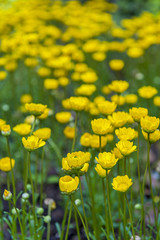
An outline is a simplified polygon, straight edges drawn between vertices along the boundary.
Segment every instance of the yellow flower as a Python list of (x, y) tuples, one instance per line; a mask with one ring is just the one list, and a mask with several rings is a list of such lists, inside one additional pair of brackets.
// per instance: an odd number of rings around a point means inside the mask
[(2, 126), (6, 124), (6, 121), (2, 119), (0, 119), (0, 131), (2, 127)]
[(119, 160), (124, 158), (124, 157), (121, 153), (118, 148), (115, 147), (111, 152), (115, 155), (115, 157), (119, 159)]
[(106, 57), (106, 54), (103, 52), (97, 52), (93, 54), (92, 55), (93, 59), (99, 62), (104, 61)]
[(44, 87), (48, 90), (53, 90), (57, 89), (59, 84), (57, 80), (53, 79), (45, 79), (44, 82)]
[(110, 89), (111, 90), (118, 93), (121, 93), (127, 90), (129, 86), (129, 83), (127, 81), (119, 80), (115, 80), (113, 81), (112, 82), (112, 83), (108, 85)]
[(93, 103), (91, 104), (96, 104), (98, 106), (99, 103), (101, 103), (105, 101), (105, 97), (101, 96), (97, 96), (96, 98), (95, 96)]
[(113, 102), (107, 101), (103, 101), (97, 104), (97, 105), (100, 112), (105, 115), (110, 115), (111, 114), (116, 110), (117, 104)]
[(14, 168), (15, 162), (16, 161), (14, 159), (11, 159), (11, 162), (9, 157), (5, 157), (5, 158), (0, 159), (0, 169), (1, 171), (5, 171), (6, 172), (11, 171), (12, 168)]
[(68, 153), (66, 158), (63, 159), (63, 161), (66, 160), (68, 165), (71, 169), (79, 169), (83, 167), (86, 162), (87, 164), (90, 160), (90, 158), (91, 156), (89, 152), (85, 152), (79, 151), (80, 152), (76, 152)]
[(69, 79), (65, 77), (60, 77), (58, 80), (60, 86), (65, 87), (69, 84)]
[(108, 95), (112, 92), (111, 91), (109, 87), (109, 85), (105, 86), (103, 86), (102, 89), (102, 93)]
[(112, 101), (116, 104), (120, 106), (124, 105), (125, 103), (125, 97), (124, 96), (114, 95), (112, 96), (111, 97), (111, 101)]
[(125, 102), (128, 104), (135, 104), (137, 102), (138, 98), (136, 94), (129, 94), (125, 95)]
[(135, 129), (129, 128), (124, 127), (122, 128), (116, 129), (115, 132), (116, 136), (121, 140), (126, 140), (130, 141), (134, 139), (135, 137), (136, 139), (138, 135), (137, 131), (133, 130)]
[(12, 193), (9, 191), (5, 189), (3, 195), (3, 199), (6, 200), (10, 200), (12, 197)]
[(73, 178), (70, 176), (66, 175), (66, 176), (60, 178), (59, 181), (59, 185), (60, 191), (67, 194), (71, 194), (72, 193), (76, 190), (77, 190), (79, 182), (79, 178), (77, 176), (74, 178)]
[(157, 89), (151, 86), (144, 86), (138, 89), (138, 91), (139, 95), (143, 98), (150, 99), (151, 98), (158, 93)]
[(97, 164), (95, 168), (96, 171), (100, 177), (105, 178), (106, 176), (106, 170), (102, 168), (103, 167), (99, 164)]
[(65, 123), (69, 122), (72, 118), (72, 114), (69, 112), (58, 112), (60, 113), (56, 113), (55, 117), (57, 121), (61, 123)]
[(154, 132), (159, 126), (159, 118), (148, 116), (146, 116), (142, 118), (141, 119), (140, 121), (141, 127), (145, 132), (150, 133)]
[(75, 89), (75, 94), (83, 96), (91, 96), (96, 90), (96, 86), (92, 84), (82, 84), (81, 86)]
[(19, 135), (24, 136), (28, 135), (31, 131), (31, 125), (26, 123), (22, 123), (20, 124), (19, 124), (14, 127), (13, 126), (13, 131), (14, 131), (19, 134)]
[(112, 186), (114, 190), (121, 192), (126, 192), (129, 188), (133, 184), (132, 179), (131, 179), (126, 175), (124, 176), (118, 176), (114, 178), (113, 177), (113, 181)]
[(29, 94), (23, 94), (20, 99), (21, 103), (24, 104), (32, 102), (32, 100), (33, 100), (31, 95)]
[(132, 47), (128, 49), (127, 54), (129, 57), (133, 58), (137, 58), (141, 57), (144, 53), (143, 49), (139, 47)]
[(124, 125), (130, 120), (130, 116), (129, 114), (125, 112), (122, 112), (118, 111), (120, 112), (115, 112), (110, 116), (108, 116), (108, 118), (113, 126), (116, 128), (122, 127)]
[[(91, 135), (91, 137), (90, 144), (92, 148), (100, 148), (99, 136), (97, 135), (93, 135), (95, 134)], [(105, 136), (101, 136), (101, 146), (102, 148), (106, 146), (107, 142), (107, 137)]]
[(107, 134), (106, 137), (108, 142), (112, 142), (114, 139), (114, 135), (112, 134)]
[(123, 69), (124, 65), (124, 61), (119, 59), (114, 59), (110, 61), (109, 64), (109, 65), (112, 70), (119, 71)]
[(38, 69), (38, 75), (42, 77), (47, 77), (51, 74), (51, 70), (45, 67), (42, 67)]
[(39, 116), (37, 118), (41, 120), (43, 120), (47, 118), (49, 116), (53, 115), (53, 110), (49, 108), (46, 108), (43, 113)]
[(89, 163), (85, 163), (83, 167), (80, 169), (80, 173), (81, 175), (87, 172), (89, 167)]
[(0, 81), (4, 80), (7, 76), (7, 73), (4, 71), (0, 71)]
[(62, 100), (62, 105), (65, 109), (69, 109), (70, 110), (71, 109), (70, 98)]
[(89, 147), (91, 143), (91, 139), (92, 135), (89, 133), (85, 133), (81, 136), (80, 141), (81, 145), (85, 147)]
[(49, 128), (41, 128), (33, 132), (33, 135), (38, 137), (39, 138), (43, 140), (46, 140), (50, 138), (51, 134), (51, 129)]
[(126, 140), (120, 140), (116, 145), (117, 149), (118, 148), (122, 155), (126, 156), (130, 154), (135, 151), (136, 151), (136, 146), (132, 144), (134, 143)]
[(47, 107), (47, 105), (38, 104), (34, 103), (26, 103), (25, 106), (26, 110), (32, 114), (36, 116), (39, 116), (44, 113), (44, 112)]
[(22, 142), (25, 148), (29, 151), (33, 151), (39, 148), (44, 146), (46, 144), (45, 141), (44, 141), (33, 135), (31, 137), (30, 135), (27, 139), (23, 137), (22, 140)]
[(1, 130), (1, 134), (4, 136), (9, 136), (11, 132), (11, 128), (10, 125), (4, 124), (3, 126), (2, 124)]
[[(156, 130), (152, 133), (149, 133), (149, 141), (150, 143), (154, 143), (160, 140), (160, 130), (156, 129), (158, 130)], [(142, 130), (142, 133), (146, 141), (147, 139), (148, 141), (148, 133), (146, 133), (146, 132)]]
[(88, 109), (87, 108), (87, 104), (88, 106), (89, 102), (88, 98), (84, 97), (70, 97), (69, 100), (71, 109), (76, 111), (80, 111)]
[(93, 71), (87, 71), (89, 72), (82, 73), (81, 76), (82, 81), (86, 83), (93, 83), (98, 80), (98, 78), (97, 74)]
[(91, 121), (91, 126), (94, 133), (98, 135), (105, 135), (111, 131), (112, 125), (111, 127), (111, 122), (109, 120), (102, 118), (98, 118), (100, 119), (95, 119)]
[(136, 122), (140, 122), (140, 120), (143, 116), (144, 117), (148, 115), (148, 109), (139, 107), (139, 108), (134, 107), (130, 109), (129, 108), (129, 112), (131, 116), (134, 120)]
[(113, 153), (109, 152), (102, 152), (104, 153), (99, 153), (98, 158), (96, 156), (95, 158), (98, 163), (105, 169), (109, 169), (116, 165), (116, 164), (118, 160)]
[(30, 58), (32, 57), (28, 58), (27, 57), (24, 61), (24, 64), (28, 67), (34, 67), (38, 65), (38, 62), (36, 58)]
[(156, 96), (155, 98), (154, 96), (153, 102), (155, 106), (160, 107), (160, 96)]
[(64, 130), (64, 135), (69, 139), (73, 139), (75, 135), (75, 128), (76, 127), (66, 126)]

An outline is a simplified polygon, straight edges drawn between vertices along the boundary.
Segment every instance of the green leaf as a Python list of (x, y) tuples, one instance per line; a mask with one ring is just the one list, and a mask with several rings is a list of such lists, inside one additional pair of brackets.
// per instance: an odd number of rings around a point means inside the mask
[(51, 176), (47, 178), (47, 183), (52, 184), (60, 182), (59, 181), (59, 177), (57, 176)]

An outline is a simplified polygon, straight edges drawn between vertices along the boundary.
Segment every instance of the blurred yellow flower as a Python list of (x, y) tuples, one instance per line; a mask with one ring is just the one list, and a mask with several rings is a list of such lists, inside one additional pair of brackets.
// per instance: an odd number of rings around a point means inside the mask
[(37, 129), (37, 130), (33, 132), (33, 135), (38, 137), (39, 138), (43, 140), (46, 140), (50, 138), (51, 136), (51, 129), (49, 128), (39, 128), (41, 129)]
[(77, 190), (79, 183), (79, 178), (77, 176), (74, 178), (73, 178), (70, 176), (66, 175), (66, 176), (60, 178), (59, 181), (59, 185), (60, 191), (67, 194), (71, 194), (72, 193), (76, 190)]
[(13, 126), (13, 131), (14, 131), (19, 134), (19, 135), (24, 136), (28, 135), (31, 131), (31, 125), (26, 123), (22, 123), (20, 124), (19, 124), (14, 127)]
[(116, 128), (122, 127), (124, 125), (128, 122), (130, 118), (129, 114), (125, 112), (122, 112), (118, 111), (120, 112), (115, 112), (110, 116), (108, 116), (108, 118), (113, 126)]
[(2, 127), (4, 124), (6, 124), (6, 121), (2, 119), (0, 119), (0, 131)]
[(93, 54), (92, 55), (93, 59), (99, 62), (101, 62), (105, 60), (107, 56), (106, 55), (104, 52), (97, 52)]
[(129, 86), (129, 83), (127, 81), (119, 80), (115, 80), (111, 82), (112, 83), (107, 86), (111, 89), (109, 90), (111, 90), (118, 93), (121, 93), (127, 90)]
[(154, 96), (153, 102), (155, 106), (160, 107), (160, 96), (156, 96), (155, 98)]
[(57, 80), (53, 79), (45, 79), (44, 82), (44, 87), (48, 90), (54, 90), (58, 88), (59, 84)]
[(124, 158), (125, 157), (121, 154), (120, 150), (116, 147), (111, 151), (115, 156), (115, 157), (119, 159), (119, 160)]
[(93, 83), (98, 80), (98, 77), (94, 71), (87, 71), (89, 72), (82, 73), (81, 76), (81, 80), (86, 83)]
[(69, 122), (72, 118), (72, 114), (69, 112), (59, 112), (55, 114), (55, 117), (57, 121), (61, 123), (65, 123)]
[(46, 142), (41, 139), (39, 139), (39, 137), (33, 135), (31, 136), (30, 136), (26, 139), (24, 136), (22, 139), (23, 146), (29, 151), (33, 151), (39, 148), (44, 146), (46, 143)]
[(120, 140), (116, 145), (117, 149), (118, 148), (122, 155), (126, 156), (131, 154), (132, 152), (136, 151), (136, 148), (138, 148), (134, 145), (132, 144), (134, 143), (126, 140)]
[(3, 71), (0, 71), (0, 81), (4, 80), (7, 76), (7, 72)]
[(116, 165), (116, 164), (118, 160), (113, 153), (109, 152), (102, 152), (104, 153), (99, 153), (98, 158), (96, 156), (95, 158), (98, 163), (105, 169), (109, 169)]
[[(90, 144), (92, 148), (100, 148), (100, 145), (99, 136), (94, 134), (92, 135), (91, 136)], [(102, 148), (106, 146), (107, 142), (107, 137), (105, 136), (101, 136), (101, 146)]]
[(136, 94), (128, 94), (124, 96), (125, 98), (125, 102), (128, 104), (135, 104), (137, 102), (138, 98)]
[(102, 89), (102, 93), (107, 94), (105, 95), (109, 95), (111, 92), (111, 91), (109, 87), (109, 85), (105, 85), (107, 86), (103, 86)]
[(97, 105), (100, 112), (101, 113), (105, 115), (109, 115), (113, 113), (116, 109), (117, 105), (115, 102), (105, 101), (103, 101), (97, 104)]
[(118, 105), (119, 106), (121, 106), (125, 104), (125, 97), (120, 95), (114, 95), (112, 96), (111, 97), (111, 101)]
[(99, 176), (103, 178), (107, 177), (106, 176), (106, 170), (102, 168), (103, 167), (99, 164), (96, 164), (96, 165), (95, 169)]
[(139, 95), (143, 98), (150, 99), (151, 98), (158, 93), (157, 89), (155, 87), (149, 86), (144, 86), (138, 89), (138, 91)]
[(81, 86), (75, 89), (75, 94), (83, 96), (91, 96), (96, 90), (96, 86), (92, 84), (82, 84)]
[(10, 200), (12, 197), (12, 193), (9, 191), (5, 189), (3, 195), (3, 199), (6, 200)]
[(118, 176), (114, 178), (113, 177), (113, 181), (112, 186), (114, 190), (121, 192), (126, 192), (132, 185), (133, 184), (132, 179), (131, 179), (126, 175), (124, 176)]
[(70, 97), (69, 100), (71, 109), (77, 111), (79, 111), (86, 110), (89, 103), (89, 99), (85, 97)]
[(70, 126), (66, 126), (64, 130), (64, 134), (66, 138), (71, 139), (73, 139), (75, 135), (75, 127)]
[(147, 132), (146, 132), (142, 130), (142, 133), (146, 141), (147, 139), (148, 141), (148, 136), (149, 134), (149, 141), (150, 143), (154, 143), (160, 140), (160, 130), (158, 129), (153, 132), (148, 134)]
[(91, 126), (94, 133), (98, 135), (105, 135), (111, 131), (112, 125), (111, 127), (111, 122), (109, 120), (102, 118), (98, 118), (100, 119), (95, 119), (91, 121)]
[(7, 157), (0, 159), (0, 169), (1, 171), (5, 171), (6, 172), (11, 171), (12, 167), (13, 169), (15, 165), (15, 160), (13, 159), (8, 158), (10, 157)]
[(143, 49), (139, 47), (132, 47), (128, 49), (127, 54), (129, 57), (133, 58), (137, 58), (141, 57), (144, 53)]
[(80, 141), (81, 145), (85, 147), (89, 147), (91, 143), (91, 139), (92, 135), (89, 133), (85, 133), (81, 136)]
[(128, 128), (124, 127), (122, 128), (116, 129), (115, 132), (116, 136), (121, 140), (127, 140), (129, 141), (133, 140), (133, 139), (138, 137), (138, 132), (131, 128)]
[(44, 112), (36, 118), (39, 118), (37, 119), (43, 120), (47, 118), (49, 116), (53, 115), (53, 110), (49, 108), (45, 108)]
[(1, 130), (1, 134), (4, 136), (9, 136), (11, 132), (11, 128), (10, 125), (6, 124), (4, 124), (3, 126), (2, 124)]
[(47, 107), (47, 105), (32, 103), (26, 103), (25, 106), (26, 110), (32, 114), (36, 116), (40, 116), (43, 112), (44, 114), (44, 112)]
[(32, 102), (32, 100), (33, 100), (31, 95), (29, 94), (23, 94), (20, 99), (21, 103), (24, 104)]
[(141, 128), (143, 128), (141, 129), (148, 133), (152, 133), (153, 132), (159, 127), (159, 122), (160, 124), (159, 118), (154, 117), (150, 116), (146, 116), (140, 119)]
[(115, 71), (119, 71), (123, 69), (124, 67), (124, 61), (119, 59), (112, 59), (114, 60), (110, 60), (109, 65), (111, 69)]
[(148, 109), (139, 107), (139, 108), (134, 107), (130, 109), (129, 108), (129, 112), (131, 116), (134, 120), (136, 122), (140, 122), (140, 120), (143, 116), (144, 117), (148, 115)]

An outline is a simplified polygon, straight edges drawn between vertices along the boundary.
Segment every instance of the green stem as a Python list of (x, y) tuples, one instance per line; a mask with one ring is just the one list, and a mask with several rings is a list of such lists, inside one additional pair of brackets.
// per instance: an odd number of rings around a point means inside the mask
[[(82, 192), (82, 188), (81, 179), (79, 182), (80, 190), (80, 192), (82, 204), (83, 211), (84, 217), (85, 222), (87, 230), (87, 233), (89, 233), (88, 226), (88, 224), (85, 211), (84, 204), (83, 196)], [(80, 175), (78, 172), (78, 176), (80, 180)]]
[(68, 219), (67, 230), (66, 231), (65, 240), (68, 240), (68, 236), (70, 223), (72, 210), (72, 200), (71, 202), (70, 209)]
[(20, 227), (21, 231), (22, 236), (21, 234), (22, 238), (22, 240), (24, 240), (24, 232), (22, 224), (20, 218), (19, 213), (17, 209), (15, 204), (14, 203), (13, 201), (13, 205), (17, 215)]
[[(133, 240), (135, 240), (135, 233), (133, 223), (133, 219), (131, 210), (129, 204), (126, 194), (127, 193), (124, 193), (126, 200), (129, 212), (130, 219), (131, 223), (132, 233), (133, 236)], [(132, 209), (132, 206), (131, 207)]]
[(108, 240), (110, 239), (109, 232), (110, 234), (109, 223), (108, 214), (106, 201), (106, 197), (105, 186), (104, 180), (102, 177), (102, 182), (103, 192), (104, 200), (105, 210), (105, 214), (106, 222), (105, 220), (106, 225), (107, 239)]
[(4, 232), (3, 225), (3, 212), (2, 214), (3, 210), (3, 206), (2, 197), (2, 193), (1, 184), (0, 186), (0, 239), (4, 240), (3, 230)]
[(126, 205), (125, 194), (123, 194), (123, 215), (124, 213), (123, 219), (123, 223), (124, 235), (124, 239), (127, 239), (126, 226)]
[(29, 164), (30, 152), (27, 152), (27, 158), (25, 166), (26, 167), (25, 172), (26, 170), (25, 174), (25, 178), (24, 187), (24, 192), (27, 192), (27, 188), (28, 176), (28, 166)]
[(78, 116), (78, 112), (76, 112), (75, 119), (75, 134), (73, 140), (71, 152), (73, 152), (75, 148), (75, 146), (77, 135), (77, 128)]
[[(78, 238), (78, 240), (81, 240), (79, 226), (78, 222), (77, 213), (75, 207), (74, 208), (74, 213), (76, 225), (77, 234)], [(74, 199), (72, 195), (72, 202), (74, 202)]]
[[(50, 224), (51, 226), (50, 222), (50, 220), (47, 225), (47, 240), (50, 240)], [(49, 203), (48, 210), (48, 216), (52, 217), (51, 216), (51, 205)]]
[(116, 240), (113, 226), (112, 218), (111, 209), (110, 200), (110, 196), (109, 185), (108, 174), (106, 174), (106, 178), (107, 192), (107, 197), (108, 205), (109, 215), (111, 226), (113, 236), (114, 240)]
[(63, 240), (64, 232), (65, 228), (65, 224), (67, 216), (68, 211), (69, 199), (70, 198), (68, 198), (65, 208), (64, 217), (62, 223), (62, 229), (61, 233), (60, 240)]
[(99, 135), (99, 142), (100, 154), (102, 151), (102, 147), (101, 140), (102, 140), (101, 137), (103, 136)]
[(44, 168), (43, 164), (44, 160), (44, 152), (45, 154), (44, 148), (42, 148), (42, 152), (41, 163), (41, 178), (40, 193), (40, 205), (42, 208), (43, 196), (43, 185), (44, 179), (43, 178), (44, 174), (43, 170)]
[(36, 226), (36, 205), (35, 207), (36, 203), (35, 200), (34, 189), (32, 177), (31, 168), (30, 155), (30, 151), (29, 154), (29, 158), (28, 156), (29, 163), (28, 161), (29, 169), (30, 179), (31, 183), (32, 193), (32, 197), (33, 209), (34, 223), (34, 236), (35, 240), (37, 239)]
[(30, 134), (31, 135), (32, 135), (36, 124), (36, 116), (34, 116), (34, 119), (32, 127)]
[(15, 181), (13, 169), (11, 157), (11, 153), (10, 149), (9, 140), (8, 136), (6, 137), (7, 143), (7, 147), (10, 161), (11, 171), (12, 182), (13, 190), (13, 199), (15, 205), (16, 202), (16, 192)]

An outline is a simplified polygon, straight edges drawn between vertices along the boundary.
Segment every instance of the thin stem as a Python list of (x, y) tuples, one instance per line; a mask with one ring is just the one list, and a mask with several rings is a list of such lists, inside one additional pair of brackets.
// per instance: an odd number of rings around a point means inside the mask
[(9, 140), (8, 136), (6, 137), (7, 143), (7, 147), (10, 161), (11, 171), (12, 182), (13, 190), (13, 199), (15, 205), (16, 202), (16, 192), (15, 181), (13, 169), (11, 157), (11, 153), (10, 149)]
[[(88, 224), (87, 220), (84, 206), (84, 203), (82, 191), (81, 179), (79, 182), (80, 190), (80, 192), (82, 204), (83, 211), (84, 217), (85, 222), (87, 230), (87, 233), (89, 233), (88, 228)], [(78, 174), (79, 179), (80, 179), (80, 175)]]
[(19, 213), (17, 209), (15, 204), (14, 203), (13, 201), (13, 205), (17, 215), (20, 227), (22, 236), (22, 240), (24, 240), (24, 232), (22, 224), (20, 218)]
[[(50, 224), (51, 226), (50, 222), (50, 220), (47, 225), (47, 240), (50, 240)], [(48, 216), (52, 217), (51, 216), (51, 204), (49, 204), (48, 209)]]
[[(78, 222), (77, 213), (75, 207), (74, 208), (74, 213), (76, 225), (77, 234), (78, 238), (78, 240), (81, 240), (79, 226)], [(74, 203), (74, 198), (72, 195), (72, 200)]]
[(123, 223), (124, 235), (124, 239), (127, 239), (126, 226), (126, 205), (125, 194), (123, 194), (122, 198), (123, 196), (123, 215), (124, 213), (123, 219)]
[[(124, 193), (125, 197), (127, 204), (129, 212), (130, 219), (131, 223), (132, 232), (133, 236), (133, 240), (135, 240), (135, 233), (133, 223), (133, 219), (131, 210), (129, 204), (126, 194), (125, 192), (125, 195)], [(132, 209), (132, 206), (131, 207)]]
[(110, 196), (109, 185), (108, 174), (106, 174), (106, 178), (107, 192), (107, 197), (108, 205), (109, 215), (111, 226), (113, 236), (114, 240), (116, 240), (113, 226), (112, 217), (111, 211)]
[(70, 223), (72, 210), (72, 200), (71, 202), (70, 209), (68, 219), (67, 230), (66, 231), (65, 240), (68, 240), (68, 236)]
[(3, 209), (2, 194), (1, 184), (0, 186), (0, 239), (4, 240), (3, 229), (3, 213), (2, 215)]
[(36, 121), (36, 116), (34, 116), (34, 119), (32, 127), (30, 134), (31, 135), (32, 135), (35, 127)]
[(64, 217), (62, 223), (62, 229), (61, 233), (60, 240), (63, 240), (64, 233), (65, 225), (66, 220), (68, 211), (69, 199), (70, 198), (68, 198), (65, 208)]
[(102, 143), (101, 139), (102, 141), (101, 137), (103, 136), (99, 135), (99, 142), (100, 154), (102, 151), (102, 144), (100, 143)]
[(25, 172), (26, 170), (25, 175), (24, 189), (24, 192), (28, 191), (27, 190), (28, 174), (28, 169), (30, 154), (30, 152), (27, 152), (27, 158), (25, 166), (26, 167)]
[(105, 186), (104, 180), (102, 177), (102, 182), (103, 192), (104, 200), (105, 210), (105, 214), (106, 222), (105, 220), (106, 225), (107, 239), (108, 240), (110, 239), (109, 235), (110, 231), (109, 227), (108, 214), (106, 201), (106, 197)]
[(36, 209), (35, 202), (36, 204), (35, 200), (34, 189), (32, 177), (31, 168), (30, 155), (30, 151), (29, 154), (29, 158), (28, 156), (29, 162), (28, 163), (29, 167), (29, 171), (31, 184), (32, 192), (32, 197), (33, 209), (34, 223), (34, 236), (35, 240), (37, 239), (36, 228)]
[(40, 205), (42, 208), (43, 196), (43, 186), (44, 178), (43, 180), (44, 174), (43, 170), (44, 168), (43, 164), (44, 160), (44, 152), (45, 154), (44, 148), (42, 148), (42, 152), (41, 163), (41, 178), (40, 193)]
[(78, 116), (78, 112), (76, 112), (75, 119), (75, 134), (73, 139), (71, 152), (73, 152), (75, 148), (75, 146), (77, 135), (77, 128)]

